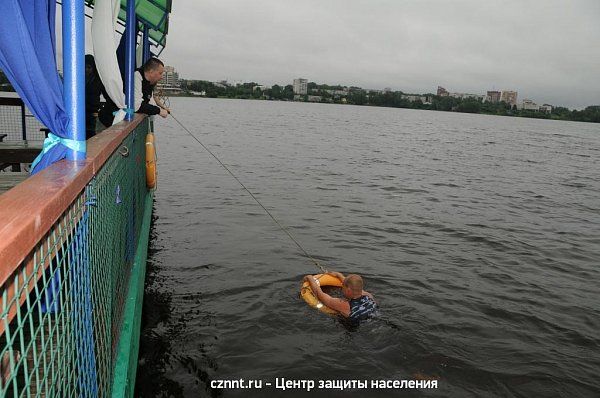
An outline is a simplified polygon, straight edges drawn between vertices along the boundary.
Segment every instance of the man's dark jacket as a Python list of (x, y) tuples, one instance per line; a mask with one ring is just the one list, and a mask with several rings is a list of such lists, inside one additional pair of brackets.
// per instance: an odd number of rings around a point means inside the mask
[[(146, 79), (142, 70), (137, 68), (136, 73), (140, 73), (142, 80), (142, 102), (140, 106), (136, 111), (138, 113), (143, 113), (149, 115), (155, 115), (160, 113), (160, 107), (150, 104), (149, 102), (152, 97), (155, 85), (153, 85)], [(98, 116), (103, 125), (107, 127), (111, 127), (114, 117), (114, 113), (119, 109), (104, 91), (104, 96), (106, 100), (106, 103), (100, 111)]]

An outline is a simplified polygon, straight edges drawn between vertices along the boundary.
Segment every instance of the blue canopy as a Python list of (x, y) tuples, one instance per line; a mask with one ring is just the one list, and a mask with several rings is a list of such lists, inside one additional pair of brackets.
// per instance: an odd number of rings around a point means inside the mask
[(33, 169), (32, 173), (39, 171), (48, 165), (66, 156), (67, 146), (77, 150), (77, 143), (70, 140), (61, 140), (67, 137), (72, 122), (65, 110), (62, 84), (57, 71), (55, 51), (55, 25), (56, 5), (55, 0), (13, 0), (4, 2), (0, 16), (0, 66), (15, 89), (37, 119), (49, 128), (57, 145), (44, 148), (47, 153)]

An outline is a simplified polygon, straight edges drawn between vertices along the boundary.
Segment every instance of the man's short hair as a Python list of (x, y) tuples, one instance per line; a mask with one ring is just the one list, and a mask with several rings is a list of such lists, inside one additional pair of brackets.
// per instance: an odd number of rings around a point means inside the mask
[(143, 66), (143, 71), (147, 71), (156, 70), (159, 66), (163, 66), (164, 68), (164, 63), (160, 60), (158, 58), (152, 57), (150, 57)]
[(362, 292), (363, 288), (363, 281), (361, 277), (359, 275), (355, 274), (350, 274), (345, 278), (343, 283), (345, 287), (349, 287), (353, 292)]

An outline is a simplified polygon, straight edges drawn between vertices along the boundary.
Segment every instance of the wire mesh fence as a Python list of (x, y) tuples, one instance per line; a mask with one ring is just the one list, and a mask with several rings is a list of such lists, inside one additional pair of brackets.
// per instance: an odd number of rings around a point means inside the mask
[(0, 288), (0, 397), (101, 397), (111, 395), (116, 355), (129, 279), (144, 217), (144, 202), (148, 193), (145, 183), (145, 134), (148, 130), (148, 121), (144, 120), (123, 142), (119, 150), (112, 155), (76, 199), (64, 211), (62, 215)]
[(124, 142), (124, 147), (128, 149), (126, 157), (118, 153), (111, 157), (103, 167), (102, 171), (90, 184), (94, 204), (91, 209), (90, 220), (90, 256), (101, 261), (92, 261), (92, 301), (94, 305), (94, 324), (99, 326), (96, 330), (96, 346), (98, 361), (98, 376), (100, 391), (108, 391), (112, 383), (113, 362), (115, 358), (120, 328), (123, 321), (123, 313), (129, 278), (132, 268), (144, 210), (143, 204), (147, 191), (145, 183), (145, 132), (138, 130), (130, 135)]
[(39, 122), (37, 118), (26, 108), (25, 120), (26, 124), (26, 139), (29, 141), (43, 141), (46, 137), (46, 128), (43, 124)]
[(0, 93), (0, 135), (7, 134), (2, 141), (19, 141), (23, 140), (36, 141), (43, 141), (45, 137), (45, 126), (36, 119), (20, 98), (15, 95), (8, 96), (15, 93)]

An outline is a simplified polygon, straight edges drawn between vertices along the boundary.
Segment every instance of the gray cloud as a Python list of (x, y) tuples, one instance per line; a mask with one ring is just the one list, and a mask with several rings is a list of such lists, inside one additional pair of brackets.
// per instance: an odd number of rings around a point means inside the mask
[(600, 0), (504, 0), (318, 0), (175, 0), (173, 4), (168, 45), (162, 56), (167, 63), (175, 66), (185, 78), (289, 84), (294, 77), (305, 77), (311, 81), (377, 88), (389, 87), (407, 92), (434, 92), (438, 84), (452, 91), (482, 93), (491, 88), (518, 90), (520, 99), (530, 98), (538, 102), (577, 107), (600, 103), (600, 50)]

